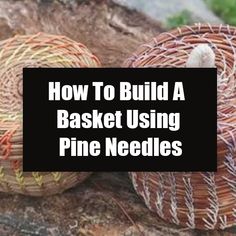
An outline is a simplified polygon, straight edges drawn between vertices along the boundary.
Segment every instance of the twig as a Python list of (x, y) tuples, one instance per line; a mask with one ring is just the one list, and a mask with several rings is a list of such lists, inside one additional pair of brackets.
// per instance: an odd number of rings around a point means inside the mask
[[(142, 232), (140, 228), (136, 223), (131, 217), (120, 202), (114, 197), (112, 195), (114, 194), (108, 193), (109, 197), (111, 197), (111, 198), (117, 205), (121, 210), (127, 218), (136, 228), (142, 236), (145, 236), (143, 232)], [(101, 192), (104, 192), (104, 188), (99, 185), (96, 183), (92, 181), (92, 184), (100, 190)], [(103, 194), (105, 193), (101, 193)]]

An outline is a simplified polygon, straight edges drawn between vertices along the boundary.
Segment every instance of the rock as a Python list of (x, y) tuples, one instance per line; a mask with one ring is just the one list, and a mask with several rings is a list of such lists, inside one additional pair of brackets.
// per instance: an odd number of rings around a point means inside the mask
[[(12, 235), (13, 231), (15, 235), (83, 235), (87, 236), (124, 235), (142, 235), (141, 231), (145, 235), (173, 235), (178, 232), (178, 228), (174, 226), (169, 227), (163, 223), (164, 222), (150, 212), (140, 200), (133, 190), (130, 182), (126, 174), (120, 173), (111, 174), (107, 173), (95, 174), (87, 181), (83, 184), (71, 190), (65, 192), (64, 194), (41, 198), (32, 198), (23, 196), (15, 195), (0, 194), (0, 199), (1, 203), (0, 210), (0, 235)], [(178, 234), (181, 235), (191, 235), (188, 231)]]
[(135, 9), (165, 24), (167, 19), (172, 16), (177, 14), (185, 10), (189, 11), (194, 21), (199, 22), (203, 22), (219, 24), (223, 21), (217, 17), (206, 5), (203, 0), (163, 0), (165, 1), (159, 0), (153, 0), (149, 1), (143, 0), (112, 0), (121, 5), (129, 7), (131, 9)]
[[(90, 236), (172, 236), (177, 235), (181, 236), (214, 235), (235, 235), (235, 228), (220, 232), (216, 231), (206, 232), (183, 229), (163, 221), (154, 214), (150, 212), (134, 191), (127, 173), (95, 173), (81, 185), (59, 195), (37, 198), (0, 193), (0, 236), (65, 236), (69, 235)], [(52, 0), (20, 1), (9, 0), (0, 2), (0, 24), (1, 28), (0, 39), (5, 39), (18, 33), (23, 34), (37, 33), (39, 31), (56, 34), (63, 34), (87, 45), (101, 60), (104, 66), (115, 67), (120, 65), (139, 45), (163, 30), (158, 23), (135, 11), (131, 11), (108, 0), (90, 1), (86, 0), (74, 1), (59, 0), (61, 3)]]
[(120, 173), (95, 173), (82, 184), (61, 194), (48, 197), (35, 198), (18, 195), (11, 195), (0, 193), (0, 235), (7, 236), (24, 236), (28, 235), (35, 236), (45, 236), (49, 235), (56, 236), (76, 235), (83, 236), (164, 236), (191, 236), (200, 235), (204, 236), (211, 235), (216, 235), (229, 236), (234, 233), (236, 233), (236, 229), (229, 229), (224, 232), (211, 231), (208, 235), (208, 231), (197, 231), (185, 229), (167, 223), (162, 220), (155, 214), (150, 212), (135, 192), (128, 177), (127, 173), (118, 172)]
[(0, 32), (1, 38), (6, 38), (17, 33), (26, 34), (36, 33), (40, 31), (53, 34), (63, 34), (77, 41), (84, 43), (91, 51), (97, 55), (104, 66), (115, 67), (120, 66), (122, 63), (140, 44), (145, 42), (162, 30), (159, 23), (153, 21), (141, 14), (127, 9), (109, 1), (101, 0), (96, 2), (94, 1), (63, 1), (63, 3), (50, 0), (26, 1), (19, 1), (9, 0), (7, 1), (0, 1), (0, 19), (4, 19), (5, 26), (9, 31)]
[(82, 184), (60, 195), (38, 198), (16, 195), (0, 194), (0, 235), (7, 236), (27, 236), (43, 236), (47, 235), (60, 236), (72, 235), (87, 236), (164, 236), (194, 236), (200, 235), (204, 236), (211, 235), (226, 235), (230, 236), (232, 232), (236, 233), (235, 229), (226, 230), (225, 234), (215, 231), (209, 233), (201, 231), (187, 230), (165, 222), (159, 218), (156, 214), (150, 212), (135, 192), (128, 177), (127, 173), (118, 172), (120, 173), (95, 173)]
[(1, 27), (0, 36), (0, 40), (2, 40), (10, 37), (15, 33), (13, 29), (8, 25), (6, 20), (5, 18), (1, 18), (0, 16), (0, 29)]

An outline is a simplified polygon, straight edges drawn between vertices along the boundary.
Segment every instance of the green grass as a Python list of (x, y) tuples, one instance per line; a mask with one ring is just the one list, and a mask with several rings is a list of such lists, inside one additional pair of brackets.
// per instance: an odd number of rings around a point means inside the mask
[(225, 23), (233, 25), (236, 25), (236, 0), (205, 0), (205, 1), (211, 10), (212, 9), (215, 14), (219, 16)]
[(190, 12), (186, 10), (182, 11), (168, 18), (166, 22), (166, 26), (168, 29), (172, 29), (183, 25), (192, 24), (193, 22), (193, 20), (192, 20)]

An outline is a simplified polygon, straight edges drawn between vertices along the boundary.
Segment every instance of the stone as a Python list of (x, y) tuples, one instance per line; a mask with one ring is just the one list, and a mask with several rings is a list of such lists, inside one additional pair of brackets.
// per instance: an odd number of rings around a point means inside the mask
[(112, 0), (115, 2), (131, 9), (134, 9), (143, 13), (154, 19), (159, 21), (165, 24), (168, 18), (181, 12), (186, 11), (190, 12), (191, 16), (195, 22), (200, 22), (212, 23), (219, 24), (223, 21), (215, 15), (207, 6), (203, 0), (164, 0), (166, 1), (158, 0), (160, 1), (153, 0), (149, 1), (143, 0)]

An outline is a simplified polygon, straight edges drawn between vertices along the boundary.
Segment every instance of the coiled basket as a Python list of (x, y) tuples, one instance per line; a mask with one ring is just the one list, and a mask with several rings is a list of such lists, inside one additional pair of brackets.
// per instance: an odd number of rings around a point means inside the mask
[[(218, 121), (217, 128), (217, 149), (218, 171), (215, 173), (202, 173), (196, 172), (190, 173), (162, 172), (131, 172), (130, 174), (134, 187), (137, 192), (144, 200), (148, 207), (162, 218), (173, 223), (191, 228), (208, 229), (213, 229), (218, 228), (223, 229), (236, 224), (236, 96), (236, 76), (235, 72), (236, 66), (236, 28), (228, 26), (218, 25), (205, 25), (197, 24), (193, 26), (185, 26), (159, 35), (150, 42), (140, 46), (134, 54), (124, 62), (124, 67), (185, 67), (193, 50), (200, 45), (207, 45), (214, 53), (214, 63), (218, 70), (218, 98), (217, 102), (218, 106), (217, 117)], [(202, 150), (203, 159), (208, 157), (204, 155), (204, 150)], [(206, 54), (206, 58), (212, 55)]]
[(90, 173), (84, 172), (77, 173), (63, 172), (55, 172), (47, 173), (33, 172), (31, 173), (22, 171), (22, 150), (23, 146), (22, 133), (22, 68), (25, 67), (98, 67), (100, 64), (97, 58), (83, 45), (63, 36), (57, 36), (41, 33), (33, 35), (16, 36), (10, 39), (0, 42), (0, 133), (0, 191), (12, 193), (18, 193), (36, 196), (55, 194), (71, 187), (84, 180)]

